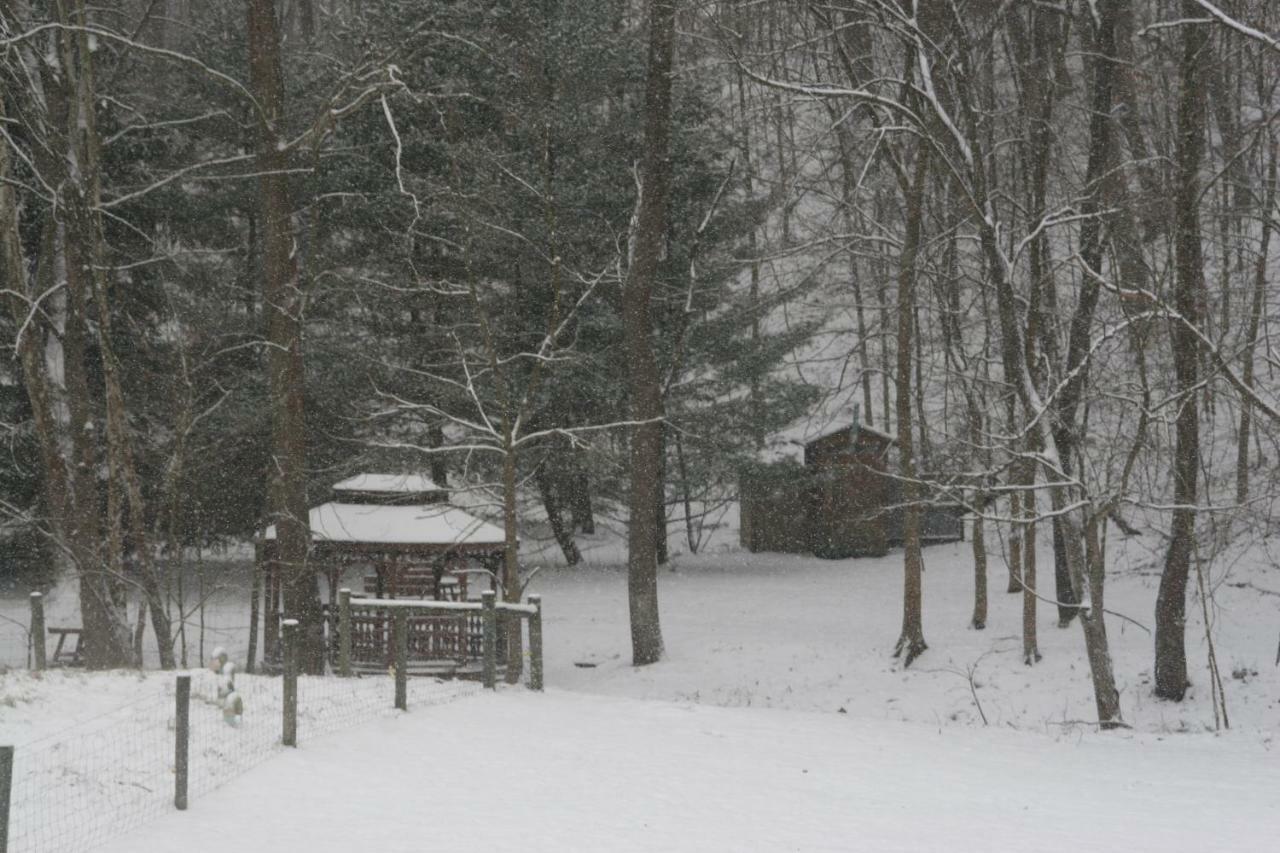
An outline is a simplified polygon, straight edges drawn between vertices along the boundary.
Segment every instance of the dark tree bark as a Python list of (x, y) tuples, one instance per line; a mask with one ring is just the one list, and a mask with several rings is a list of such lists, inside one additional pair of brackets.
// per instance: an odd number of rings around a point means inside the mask
[[(1022, 509), (1024, 519), (1022, 549), (1023, 567), (1021, 575), (1023, 595), (1022, 629), (1024, 664), (1030, 666), (1042, 660), (1038, 645), (1036, 617), (1037, 613), (1037, 565), (1036, 542), (1037, 495), (1035, 490), (1036, 472), (1035, 462), (1030, 460), (1024, 466), (1023, 483), (1027, 488), (1022, 497)], [(1035, 452), (1033, 437), (1028, 436), (1028, 454)]]
[[(1199, 172), (1205, 149), (1206, 105), (1204, 95), (1208, 39), (1206, 26), (1183, 26), (1183, 39), (1177, 125), (1177, 182), (1175, 202), (1175, 267), (1174, 306), (1186, 323), (1173, 321), (1171, 331), (1176, 389), (1182, 397), (1175, 424), (1174, 499), (1170, 540), (1157, 597), (1155, 617), (1155, 695), (1180, 702), (1188, 685), (1185, 643), (1186, 586), (1194, 548), (1199, 450), (1197, 390), (1200, 354), (1196, 332), (1187, 325), (1198, 326), (1201, 320), (1200, 300), (1205, 284), (1198, 209), (1200, 193)], [(1189, 17), (1202, 13), (1195, 0), (1183, 0), (1183, 14)]]
[[(1262, 320), (1267, 286), (1267, 264), (1272, 233), (1273, 217), (1265, 214), (1262, 218), (1262, 234), (1255, 270), (1245, 349), (1243, 355), (1242, 381), (1249, 388), (1253, 388), (1255, 369), (1255, 352)], [(1247, 500), (1249, 492), (1249, 443), (1252, 433), (1252, 406), (1246, 399), (1241, 406), (1236, 465), (1236, 501), (1242, 504)], [(1277, 161), (1274, 143), (1271, 142), (1268, 160), (1264, 201), (1261, 210), (1274, 211), (1277, 176)]]
[(666, 431), (664, 422), (660, 441), (659, 456), (659, 474), (655, 497), (654, 506), (656, 533), (656, 561), (659, 566), (664, 565), (669, 561), (668, 530), (668, 521), (666, 497), (667, 468), (666, 461)]
[(274, 473), (269, 499), (268, 514), (276, 526), (276, 555), (284, 580), (284, 605), (286, 616), (299, 620), (302, 643), (300, 664), (304, 672), (321, 673), (324, 667), (323, 623), (317, 580), (308, 562), (309, 518), (305, 487), (306, 444), (304, 404), (303, 317), (304, 300), (296, 254), (290, 190), (284, 172), (288, 164), (287, 153), (281, 149), (284, 93), (280, 54), (280, 30), (272, 0), (246, 0), (250, 80), (260, 111), (257, 159), (261, 248), (263, 260), (263, 307), (266, 319), (268, 381), (273, 405), (272, 453)]
[(628, 583), (633, 663), (640, 666), (658, 661), (664, 652), (658, 611), (657, 568), (659, 532), (654, 511), (661, 487), (662, 441), (662, 388), (651, 340), (652, 319), (650, 309), (666, 231), (670, 177), (671, 78), (676, 8), (675, 0), (649, 0), (649, 40), (644, 113), (643, 158), (641, 168), (641, 192), (633, 239), (632, 261), (623, 296), (624, 334), (630, 363), (629, 382), (632, 416), (637, 423), (632, 432)]
[(594, 514), (591, 497), (591, 482), (586, 468), (583, 464), (581, 458), (582, 451), (572, 447), (566, 451), (566, 475), (569, 480), (569, 492), (568, 499), (574, 526), (584, 534), (590, 535), (595, 533)]
[(987, 554), (985, 540), (985, 524), (982, 516), (987, 506), (986, 492), (980, 489), (975, 492), (974, 503), (975, 511), (971, 539), (974, 567), (974, 608), (970, 625), (974, 630), (983, 630), (986, 626), (988, 606)]
[[(94, 296), (94, 269), (99, 267), (100, 233), (97, 227), (97, 148), (92, 54), (84, 31), (67, 28), (57, 34), (58, 68), (43, 67), (50, 143), (62, 156), (42, 152), (41, 170), (59, 186), (58, 202), (47, 238), (47, 262), (40, 271), (52, 286), (54, 260), (61, 258), (66, 288), (63, 345), (63, 376), (68, 416), (65, 446), (69, 448), (71, 473), (68, 481), (66, 543), (78, 573), (81, 613), (87, 648), (86, 665), (94, 669), (130, 665), (136, 661), (127, 616), (123, 569), (123, 538), (115, 520), (103, 536), (98, 478), (100, 434), (95, 427), (100, 399), (90, 384), (92, 339), (90, 304)], [(58, 8), (58, 19), (63, 25), (83, 27), (89, 23), (83, 1)], [(112, 484), (113, 496), (118, 500), (117, 482)]]
[(894, 656), (902, 656), (905, 668), (927, 649), (922, 626), (922, 582), (923, 562), (921, 542), (919, 492), (916, 482), (916, 465), (912, 431), (912, 334), (915, 323), (915, 298), (916, 264), (920, 245), (924, 211), (924, 192), (929, 173), (930, 149), (926, 142), (917, 146), (915, 167), (906, 200), (906, 225), (898, 271), (896, 407), (902, 498), (905, 505), (903, 526), (904, 546), (904, 590), (902, 630), (894, 650)]
[(535, 479), (554, 537), (561, 549), (567, 564), (571, 566), (581, 562), (581, 554), (572, 535), (572, 527), (564, 522), (563, 503), (560, 485), (563, 481), (563, 472), (559, 467), (560, 457), (556, 453), (543, 460), (535, 474)]
[[(1036, 387), (1025, 359), (1024, 329), (1017, 311), (1019, 300), (1013, 289), (1000, 242), (999, 223), (992, 214), (994, 210), (985, 151), (980, 150), (978, 107), (965, 76), (956, 77), (957, 91), (956, 103), (963, 112), (968, 144), (979, 151), (965, 160), (971, 200), (976, 215), (979, 242), (996, 295), (1001, 335), (1002, 360), (1006, 380), (1016, 392), (1023, 411), (1040, 413), (1045, 405)], [(1110, 729), (1123, 725), (1106, 631), (1102, 595), (1102, 585), (1086, 563), (1083, 540), (1084, 514), (1077, 506), (1076, 488), (1069, 482), (1059, 481), (1047, 488), (1053, 512), (1062, 519), (1068, 564), (1073, 585), (1078, 590), (1087, 590), (1091, 607), (1080, 614), (1100, 727)], [(1057, 478), (1056, 468), (1062, 464), (1062, 457), (1053, 434), (1043, 416), (1036, 421), (1037, 445), (1048, 464), (1047, 477)]]
[[(429, 457), (430, 473), (431, 480), (438, 486), (444, 488), (448, 486), (448, 470), (444, 453), (434, 453)], [(429, 448), (438, 449), (445, 447), (445, 439), (442, 425), (437, 422), (429, 427), (427, 433)]]

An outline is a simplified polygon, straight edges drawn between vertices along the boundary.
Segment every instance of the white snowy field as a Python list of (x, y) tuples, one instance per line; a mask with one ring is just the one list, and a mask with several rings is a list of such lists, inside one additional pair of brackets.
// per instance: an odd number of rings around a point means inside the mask
[[(1064, 850), (1069, 849), (1269, 850), (1280, 827), (1280, 769), (1271, 747), (1280, 716), (1280, 671), (1273, 665), (1280, 626), (1280, 578), (1263, 540), (1215, 565), (1208, 579), (1215, 641), (1232, 729), (1215, 734), (1200, 600), (1189, 597), (1187, 636), (1192, 688), (1184, 703), (1159, 702), (1150, 695), (1151, 636), (1119, 617), (1108, 622), (1127, 731), (1098, 733), (1080, 628), (1058, 629), (1055, 612), (1041, 604), (1038, 625), (1042, 662), (1030, 668), (1021, 662), (1021, 596), (1004, 594), (1005, 568), (993, 544), (988, 628), (971, 631), (972, 569), (969, 542), (927, 548), (924, 605), (927, 652), (907, 671), (890, 655), (901, 620), (901, 557), (835, 561), (724, 549), (694, 557), (679, 555), (659, 577), (666, 659), (643, 669), (631, 668), (625, 578), (616, 541), (601, 537), (578, 568), (546, 568), (530, 587), (543, 594), (548, 694), (535, 696), (517, 688), (428, 708), (411, 702), (410, 713), (321, 736), (304, 733), (299, 751), (269, 749), (269, 760), (193, 801), (190, 813), (169, 814), (111, 842), (119, 851), (413, 849), (428, 847), (545, 850)], [(56, 742), (62, 732), (79, 732), (140, 691), (170, 690), (171, 674), (53, 673), (42, 679), (16, 671), (0, 677), (0, 743)], [(1150, 627), (1161, 554), (1159, 538), (1112, 539), (1108, 607)], [(245, 725), (273, 725), (277, 706), (270, 699), (250, 701)], [(1045, 577), (1052, 555), (1042, 546), (1039, 561)], [(234, 600), (219, 604), (234, 619)]]
[[(661, 663), (639, 669), (631, 667), (624, 569), (616, 564), (543, 570), (533, 584), (543, 595), (549, 685), (585, 692), (730, 706), (783, 708), (942, 725), (983, 725), (974, 693), (990, 725), (1054, 733), (1097, 719), (1079, 623), (1058, 629), (1056, 609), (1039, 603), (1037, 629), (1042, 660), (1031, 668), (1023, 664), (1021, 632), (1022, 596), (1005, 594), (1007, 574), (996, 543), (991, 543), (989, 616), (983, 632), (968, 628), (973, 606), (972, 544), (963, 542), (925, 548), (924, 633), (930, 649), (906, 671), (891, 654), (901, 626), (902, 575), (900, 550), (881, 558), (832, 561), (783, 554), (750, 554), (735, 549), (693, 557), (679, 556), (659, 576), (661, 619), (667, 654)], [(1113, 536), (1106, 593), (1109, 608), (1143, 625), (1109, 616), (1108, 630), (1125, 720), (1136, 729), (1157, 732), (1213, 730), (1214, 722), (1201, 604), (1196, 594), (1188, 596), (1186, 640), (1191, 687), (1183, 703), (1162, 702), (1151, 696), (1153, 611), (1164, 547), (1156, 536), (1124, 540)], [(1263, 542), (1210, 571), (1210, 615), (1232, 728), (1271, 732), (1280, 726), (1280, 671), (1274, 665), (1280, 629), (1280, 574)], [(1052, 554), (1042, 535), (1038, 558), (1044, 592), (1052, 592)], [(619, 557), (606, 545), (601, 558)]]
[(281, 754), (179, 813), (172, 812), (102, 849), (122, 853), (146, 851), (348, 853), (353, 850), (614, 851), (1077, 851), (1083, 850), (1266, 851), (1280, 832), (1280, 767), (1265, 745), (1254, 738), (1138, 735), (1058, 737), (996, 729), (955, 729), (794, 711), (730, 709), (582, 695), (556, 689), (541, 695), (510, 689), (363, 725)]

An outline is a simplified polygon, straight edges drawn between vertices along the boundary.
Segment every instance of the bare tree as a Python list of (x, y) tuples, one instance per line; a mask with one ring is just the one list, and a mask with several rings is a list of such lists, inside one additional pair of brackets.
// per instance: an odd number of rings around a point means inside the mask
[[(1155, 692), (1158, 697), (1181, 701), (1188, 684), (1185, 645), (1185, 620), (1187, 584), (1194, 548), (1200, 454), (1198, 392), (1200, 350), (1198, 337), (1190, 327), (1199, 325), (1205, 285), (1199, 214), (1201, 187), (1199, 176), (1205, 148), (1205, 82), (1208, 36), (1204, 26), (1184, 26), (1177, 118), (1177, 178), (1175, 207), (1175, 308), (1185, 322), (1175, 322), (1171, 331), (1176, 387), (1181, 398), (1176, 419), (1176, 445), (1174, 453), (1174, 503), (1169, 544), (1156, 603), (1155, 670)], [(1182, 11), (1185, 17), (1195, 17), (1201, 9), (1197, 0), (1183, 0)]]

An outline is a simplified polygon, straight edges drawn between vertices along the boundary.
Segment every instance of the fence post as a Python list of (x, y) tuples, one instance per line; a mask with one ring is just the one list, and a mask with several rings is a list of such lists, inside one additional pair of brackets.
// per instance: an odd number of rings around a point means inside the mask
[(339, 611), (339, 672), (342, 677), (351, 677), (351, 672), (352, 629), (351, 606), (351, 591), (348, 587), (338, 591)]
[(395, 634), (395, 708), (407, 711), (408, 626), (408, 611), (404, 608), (400, 608), (393, 611)]
[(8, 849), (8, 837), (9, 819), (13, 774), (14, 746), (0, 746), (0, 853), (5, 853)]
[(178, 675), (176, 690), (175, 742), (175, 807), (179, 810), (186, 810), (188, 806), (189, 754), (189, 719), (191, 675)]
[(297, 631), (299, 623), (297, 619), (286, 619), (282, 622), (283, 644), (283, 720), (282, 745), (296, 747), (297, 737), (297, 678), (298, 674), (297, 655)]
[(529, 630), (530, 672), (530, 689), (538, 691), (543, 690), (543, 648), (542, 625), (542, 606), (540, 594), (530, 594), (527, 601), (535, 610), (528, 616)]
[(496, 689), (496, 593), (492, 590), (482, 592), (482, 619), (483, 687), (490, 689)]
[(35, 670), (43, 670), (47, 669), (46, 644), (46, 627), (42, 592), (31, 592), (30, 597), (30, 608), (31, 612), (30, 631), (34, 656), (33, 665)]

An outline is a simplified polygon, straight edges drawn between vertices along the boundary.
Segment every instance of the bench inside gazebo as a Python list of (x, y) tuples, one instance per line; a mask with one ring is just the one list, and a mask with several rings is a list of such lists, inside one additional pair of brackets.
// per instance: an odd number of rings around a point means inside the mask
[[(308, 560), (325, 582), (326, 644), (333, 662), (339, 645), (337, 603), (339, 589), (348, 588), (363, 598), (462, 601), (478, 599), (481, 591), (494, 588), (494, 578), (503, 558), (504, 530), (450, 504), (448, 491), (421, 475), (361, 474), (333, 485), (333, 499), (309, 510), (311, 541)], [(412, 615), (408, 621), (408, 672), (423, 675), (473, 676), (479, 674), (483, 631), (480, 615), (463, 611), (457, 615)], [(352, 619), (351, 663), (357, 671), (385, 672), (392, 663), (395, 646), (393, 620), (383, 611), (354, 611)], [(275, 553), (275, 529), (267, 528), (258, 556), (263, 578), (264, 665), (279, 666), (282, 650), (280, 627), (283, 617), (283, 579)]]

